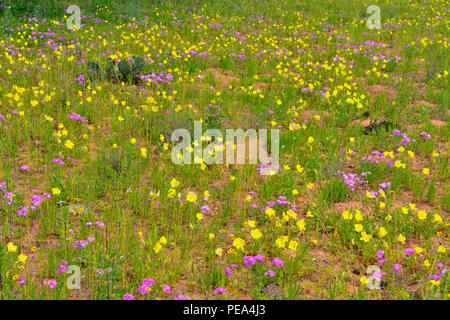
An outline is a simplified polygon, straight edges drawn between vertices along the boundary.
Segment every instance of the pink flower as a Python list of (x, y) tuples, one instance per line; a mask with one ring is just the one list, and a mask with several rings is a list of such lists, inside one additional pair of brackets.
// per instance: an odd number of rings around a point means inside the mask
[(214, 293), (219, 293), (225, 295), (227, 295), (227, 293), (225, 289), (223, 288), (216, 288), (214, 291)]
[(193, 300), (189, 297), (184, 295), (180, 295), (176, 296), (173, 300)]
[(278, 266), (284, 267), (284, 261), (283, 263), (282, 259), (278, 258), (274, 258), (272, 261), (272, 262), (275, 268), (276, 267), (280, 267)]
[(269, 269), (266, 273), (263, 274), (266, 275), (267, 275), (271, 277), (274, 277), (275, 274), (273, 273), (275, 272)]
[(50, 287), (52, 289), (56, 286), (57, 282), (57, 281), (49, 279), (43, 279), (43, 280), (41, 284), (41, 285)]
[(125, 293), (123, 297), (123, 300), (134, 300), (135, 298), (133, 295), (129, 293)]
[(165, 293), (170, 294), (171, 290), (171, 287), (168, 285), (164, 284), (163, 286), (162, 284), (162, 289)]

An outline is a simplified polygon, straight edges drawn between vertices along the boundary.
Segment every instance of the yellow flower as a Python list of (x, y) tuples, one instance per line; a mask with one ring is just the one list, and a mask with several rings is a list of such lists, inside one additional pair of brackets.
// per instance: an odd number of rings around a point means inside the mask
[(408, 214), (408, 209), (406, 207), (402, 207), (401, 209), (403, 214), (406, 214), (404, 215)]
[(276, 239), (275, 244), (276, 242), (277, 247), (282, 248), (284, 248), (286, 245), (287, 240), (288, 242), (288, 236), (283, 236), (281, 237)]
[(142, 231), (140, 231), (137, 233), (138, 237), (142, 239), (143, 238), (143, 234)]
[(237, 248), (236, 249), (240, 250), (241, 249), (245, 246), (245, 241), (243, 239), (239, 238), (235, 238), (233, 242), (233, 246)]
[(414, 158), (414, 152), (413, 152), (409, 150), (408, 152), (407, 152), (410, 157), (413, 158)]
[(74, 144), (69, 140), (68, 139), (65, 143), (65, 145), (68, 149), (72, 149), (74, 146)]
[(302, 173), (304, 171), (304, 167), (303, 169), (300, 164), (297, 164), (296, 166), (296, 170), (300, 173)]
[(437, 280), (434, 279), (431, 279), (430, 282), (433, 286), (439, 286), (440, 284), (440, 280), (435, 281)]
[(424, 266), (427, 268), (429, 268), (431, 264), (430, 263), (427, 258), (424, 262)]
[(379, 206), (381, 210), (382, 209), (386, 207), (384, 206), (386, 206), (384, 202), (380, 202)]
[(57, 196), (57, 195), (61, 194), (61, 190), (58, 188), (52, 188), (52, 191), (53, 195)]
[(292, 190), (292, 195), (294, 196), (298, 194), (299, 194), (299, 191), (297, 189), (293, 189), (295, 190)]
[(162, 236), (158, 242), (165, 245), (166, 243), (167, 245), (167, 240), (165, 236)]
[(422, 168), (424, 169), (422, 171), (424, 175), (429, 175), (430, 173), (430, 169), (426, 168)]
[(197, 200), (197, 196), (191, 191), (192, 192), (189, 192), (186, 198), (187, 201), (192, 203), (196, 201)]
[(365, 242), (369, 242), (371, 240), (372, 236), (372, 235), (365, 234), (367, 233), (363, 231), (361, 233), (361, 238), (359, 239)]
[(140, 153), (143, 158), (147, 158), (147, 149), (144, 147), (140, 149)]
[(254, 228), (256, 227), (256, 222), (253, 220), (248, 220), (247, 223), (249, 227), (253, 229)]
[(22, 253), (18, 256), (18, 261), (24, 263), (25, 263), (28, 257)]
[(201, 213), (197, 213), (196, 216), (198, 221), (204, 220), (203, 219), (203, 214)]
[(289, 243), (289, 247), (288, 245), (289, 249), (290, 249), (294, 251), (296, 251), (296, 250), (298, 246), (298, 242), (293, 240), (292, 239)]
[(269, 217), (273, 216), (275, 215), (275, 211), (271, 208), (270, 207), (266, 209), (265, 212)]
[(397, 241), (402, 242), (400, 243), (405, 244), (406, 237), (401, 234), (397, 237)]
[(384, 227), (380, 227), (378, 233), (380, 238), (385, 237), (383, 236), (387, 235), (388, 232), (387, 231)]
[(372, 194), (368, 191), (366, 189), (366, 195), (365, 193), (366, 198), (370, 199), (374, 199), (373, 198)]
[(367, 278), (363, 276), (363, 277), (360, 278), (360, 280), (361, 284), (366, 285), (368, 281), (368, 279)]
[(355, 231), (359, 233), (360, 232), (363, 230), (363, 225), (361, 224), (355, 224), (354, 227)]
[(355, 212), (355, 220), (358, 221), (358, 222), (363, 220), (363, 216), (360, 210), (356, 209)]
[(133, 137), (130, 141), (131, 144), (135, 144), (136, 143), (136, 139), (134, 138)]
[(218, 248), (215, 250), (215, 254), (219, 256), (222, 256), (223, 250), (224, 249)]
[(170, 184), (172, 188), (176, 188), (180, 183), (174, 178), (170, 181)]
[(434, 217), (433, 221), (437, 223), (437, 224), (441, 224), (443, 220), (442, 221), (442, 217), (438, 214), (435, 214)]
[(7, 248), (8, 252), (16, 252), (17, 250), (17, 246), (16, 246), (11, 242), (10, 241), (7, 245)]
[(348, 210), (344, 210), (342, 214), (342, 215), (345, 221), (346, 220), (351, 220), (353, 216), (352, 215)]
[(427, 218), (427, 213), (423, 210), (419, 211), (418, 212), (418, 218), (421, 220), (423, 220)]
[(210, 234), (208, 236), (210, 240), (214, 239), (215, 237), (216, 236), (212, 233), (208, 233)]
[(438, 249), (438, 253), (445, 253), (446, 252), (446, 248), (444, 246), (440, 245), (439, 245)]
[(156, 251), (154, 252), (158, 254), (162, 249), (162, 247), (160, 243), (158, 242), (154, 245), (153, 250)]
[(308, 142), (311, 143), (315, 142), (314, 141), (314, 138), (311, 136), (308, 137)]
[(300, 231), (304, 231), (305, 229), (305, 222), (302, 218), (301, 220), (298, 220), (296, 224)]
[(251, 235), (253, 239), (258, 239), (262, 237), (262, 234), (259, 229), (255, 229), (251, 230)]

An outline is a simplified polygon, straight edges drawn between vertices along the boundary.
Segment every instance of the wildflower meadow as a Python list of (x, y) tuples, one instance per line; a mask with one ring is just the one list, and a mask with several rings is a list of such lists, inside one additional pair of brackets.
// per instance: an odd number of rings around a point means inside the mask
[(0, 0), (0, 300), (449, 300), (449, 223), (450, 197), (449, 174), (449, 1), (371, 0), (212, 0), (172, 1), (79, 0)]

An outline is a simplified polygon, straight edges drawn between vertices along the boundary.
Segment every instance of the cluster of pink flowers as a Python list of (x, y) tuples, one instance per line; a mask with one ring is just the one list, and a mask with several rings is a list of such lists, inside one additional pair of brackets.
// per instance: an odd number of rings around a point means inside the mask
[(274, 258), (272, 261), (274, 267), (284, 267), (284, 263), (282, 259), (278, 258)]
[(76, 113), (73, 112), (68, 115), (68, 117), (69, 119), (74, 120), (78, 120), (84, 122), (86, 122), (86, 118), (83, 117)]
[(59, 274), (60, 273), (66, 273), (67, 271), (68, 265), (68, 261), (63, 260), (62, 262), (58, 263), (58, 267), (59, 267), (57, 271), (55, 272)]
[(176, 296), (173, 300), (192, 300), (189, 296), (185, 295), (180, 295)]
[(52, 289), (57, 285), (57, 281), (55, 280), (47, 279), (43, 279), (43, 280), (41, 284), (41, 285), (46, 286), (47, 286)]
[(261, 254), (259, 254), (255, 256), (246, 256), (244, 257), (244, 261), (243, 263), (244, 267), (248, 268), (253, 265), (258, 261), (264, 262), (265, 260), (264, 256)]
[(214, 291), (214, 293), (218, 294), (227, 295), (227, 293), (225, 289), (223, 288), (216, 288)]
[(138, 292), (142, 294), (143, 295), (149, 294), (151, 291), (151, 287), (156, 284), (155, 283), (154, 279), (150, 278), (144, 278), (141, 286), (138, 287)]

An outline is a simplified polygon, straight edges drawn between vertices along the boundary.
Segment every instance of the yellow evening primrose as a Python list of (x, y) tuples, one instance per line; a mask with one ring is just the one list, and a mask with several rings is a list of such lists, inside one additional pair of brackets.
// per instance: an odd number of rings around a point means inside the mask
[(154, 252), (158, 254), (162, 249), (162, 247), (160, 243), (158, 241), (154, 246), (153, 248)]
[(18, 256), (18, 261), (24, 263), (25, 263), (28, 257), (22, 253)]
[(140, 149), (140, 153), (143, 158), (147, 158), (147, 149), (143, 147), (143, 148)]
[(203, 214), (201, 213), (197, 213), (196, 216), (198, 221), (204, 220), (203, 219)]
[(302, 218), (301, 220), (298, 220), (296, 224), (300, 231), (304, 231), (305, 229), (305, 222)]
[(446, 248), (444, 246), (440, 245), (439, 244), (438, 251), (437, 249), (438, 253), (445, 253), (446, 252)]
[(68, 139), (65, 143), (66, 148), (71, 149), (74, 147), (74, 144), (69, 140)]
[(283, 236), (281, 237), (276, 239), (275, 244), (276, 242), (277, 247), (282, 248), (284, 248), (286, 245), (287, 240), (288, 242), (288, 238), (287, 236)]
[(250, 232), (253, 239), (258, 239), (262, 237), (262, 234), (260, 230), (258, 229), (252, 229), (254, 230), (250, 230), (252, 231)]
[(10, 241), (7, 245), (7, 248), (8, 252), (16, 252), (17, 250), (17, 246), (16, 246), (11, 242)]
[(256, 227), (256, 222), (253, 220), (248, 220), (247, 223), (248, 226), (253, 229), (254, 228)]
[(405, 244), (406, 237), (404, 235), (400, 234), (397, 238), (397, 241), (403, 243), (401, 244)]
[(60, 194), (61, 194), (61, 190), (58, 188), (52, 188), (52, 194), (56, 196)]
[(356, 209), (355, 212), (355, 219), (358, 223), (359, 222), (363, 220), (363, 216), (360, 210)]
[(352, 218), (352, 212), (351, 214), (348, 210), (344, 210), (342, 214), (342, 215), (345, 221), (346, 220), (351, 220)]
[(384, 227), (380, 227), (378, 231), (378, 234), (380, 238), (385, 237), (383, 236), (387, 235), (388, 232), (387, 231)]
[(294, 251), (296, 251), (296, 250), (298, 246), (298, 242), (293, 240), (292, 239), (289, 243), (288, 247), (290, 247), (288, 248)]
[(424, 175), (429, 175), (430, 173), (430, 169), (428, 168), (423, 168), (423, 170), (422, 171)]
[(222, 256), (223, 250), (224, 249), (218, 248), (215, 250), (215, 254), (218, 256)]
[(442, 217), (438, 214), (435, 214), (434, 217), (433, 222), (438, 223), (436, 224), (441, 224), (443, 220), (442, 221)]
[(355, 231), (359, 233), (360, 232), (363, 230), (363, 225), (361, 224), (355, 224), (354, 227)]
[(418, 217), (420, 220), (424, 220), (427, 218), (427, 214), (426, 211), (422, 210), (421, 210), (419, 211), (418, 212)]
[(359, 239), (365, 242), (369, 242), (372, 238), (372, 235), (367, 234), (365, 231), (362, 231), (361, 234), (361, 238)]
[(235, 238), (233, 242), (233, 245), (236, 249), (241, 250), (245, 245), (245, 241), (243, 239), (239, 238)]
[(266, 209), (265, 212), (269, 217), (271, 217), (275, 215), (275, 211), (271, 208), (270, 207)]
[(197, 200), (197, 196), (192, 191), (188, 193), (186, 197), (186, 199), (187, 201), (192, 203), (196, 201)]

